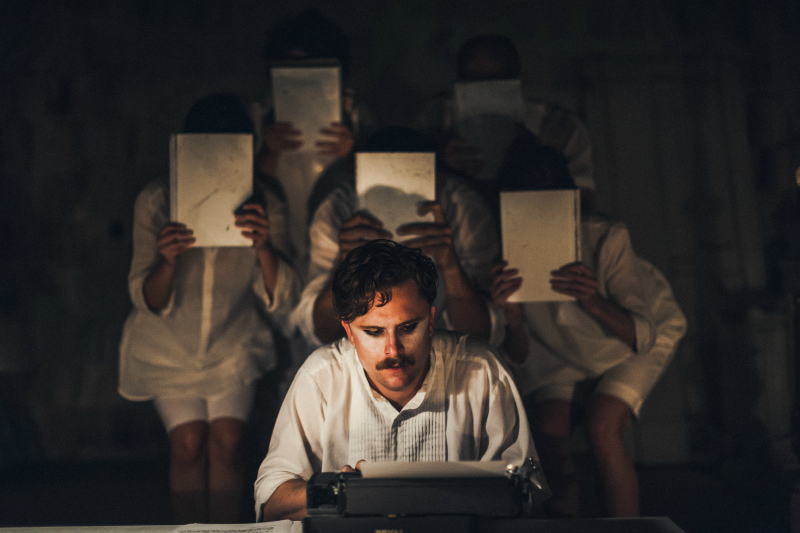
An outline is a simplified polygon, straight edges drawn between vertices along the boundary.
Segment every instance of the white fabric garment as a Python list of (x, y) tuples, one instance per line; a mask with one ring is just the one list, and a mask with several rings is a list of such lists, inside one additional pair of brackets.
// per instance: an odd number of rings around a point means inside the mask
[[(487, 292), (491, 282), (491, 268), (500, 257), (499, 236), (494, 219), (484, 200), (460, 178), (441, 174), (437, 180), (437, 197), (452, 233), (456, 253), (467, 277), (479, 291)], [(313, 311), (314, 303), (324, 288), (338, 263), (339, 246), (338, 237), (341, 224), (355, 214), (357, 207), (357, 197), (352, 187), (343, 186), (334, 190), (322, 203), (313, 217), (309, 231), (311, 247), (308, 281), (297, 307), (292, 313), (291, 322), (298, 329), (309, 345), (315, 348), (322, 345), (314, 332)], [(444, 283), (440, 272), (437, 298), (434, 303), (436, 311), (435, 326), (442, 329), (453, 329), (447, 318), (447, 304)], [(503, 334), (502, 310), (487, 301), (492, 325), (490, 343), (494, 346), (498, 345)], [(379, 218), (381, 213), (372, 213)]]
[(524, 363), (512, 366), (519, 391), (525, 395), (539, 388), (557, 383), (565, 374), (562, 369), (569, 367), (578, 371), (568, 374), (586, 379), (596, 377), (624, 364), (626, 370), (613, 378), (628, 381), (627, 386), (638, 392), (629, 397), (638, 397), (632, 407), (635, 413), (674, 353), (686, 327), (686, 320), (675, 302), (666, 279), (651, 265), (634, 254), (625, 224), (594, 215), (582, 221), (582, 260), (593, 269), (598, 280), (600, 294), (611, 299), (631, 313), (635, 325), (637, 348), (635, 352), (620, 339), (608, 332), (575, 302), (526, 303), (525, 309), (530, 345), (529, 353)]
[(389, 402), (370, 387), (354, 347), (346, 338), (315, 351), (298, 371), (285, 399), (275, 425), (269, 451), (259, 469), (255, 486), (256, 513), (259, 520), (262, 506), (280, 485), (291, 479), (309, 479), (314, 472), (338, 471), (345, 465), (354, 466), (359, 460), (380, 461), (422, 461), (501, 460), (519, 465), (526, 457), (537, 458), (523, 406), (510, 375), (485, 342), (451, 332), (437, 331), (433, 337), (430, 369), (419, 392), (398, 412)]
[[(119, 393), (130, 400), (147, 400), (155, 396), (195, 394), (202, 397), (216, 395), (252, 382), (277, 364), (272, 329), (285, 321), (298, 296), (300, 285), (298, 276), (288, 264), (279, 259), (276, 292), (271, 299), (266, 291), (262, 272), (253, 247), (191, 248), (180, 255), (169, 303), (160, 313), (151, 312), (143, 296), (144, 281), (158, 261), (157, 234), (168, 221), (168, 189), (164, 183), (150, 183), (139, 195), (134, 208), (133, 256), (129, 278), (129, 290), (134, 308), (126, 321), (120, 345)], [(265, 192), (272, 244), (282, 251), (286, 245), (285, 224), (285, 206), (270, 193)]]
[[(577, 187), (593, 190), (596, 188), (593, 170), (591, 139), (587, 128), (576, 115), (564, 107), (538, 100), (524, 100), (523, 119), (525, 127), (537, 136), (543, 144), (553, 147), (562, 152), (566, 158), (570, 173)], [(452, 96), (433, 101), (423, 113), (419, 120), (421, 127), (439, 137), (445, 132), (457, 127), (456, 107)]]

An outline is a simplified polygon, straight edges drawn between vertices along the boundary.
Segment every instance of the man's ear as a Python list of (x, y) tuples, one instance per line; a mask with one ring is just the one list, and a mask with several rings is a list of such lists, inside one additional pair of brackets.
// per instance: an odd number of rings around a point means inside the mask
[(434, 331), (434, 324), (435, 308), (432, 304), (430, 311), (429, 330), (429, 336), (433, 337)]
[(350, 324), (344, 321), (341, 321), (341, 323), (351, 344), (354, 344), (354, 340), (352, 334), (350, 326)]

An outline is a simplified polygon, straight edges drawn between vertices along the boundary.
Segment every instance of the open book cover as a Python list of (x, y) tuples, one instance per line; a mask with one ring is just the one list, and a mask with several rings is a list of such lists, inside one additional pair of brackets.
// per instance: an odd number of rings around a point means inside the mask
[(382, 221), (386, 230), (391, 232), (396, 239), (396, 228), (407, 223), (433, 220), (432, 214), (421, 217), (416, 213), (422, 202), (435, 200), (435, 153), (356, 153), (356, 192), (358, 197), (359, 209), (368, 211)]
[(170, 137), (170, 219), (184, 224), (195, 233), (196, 246), (252, 246), (252, 241), (240, 235), (242, 230), (234, 225), (234, 212), (253, 194), (253, 137), (249, 134), (177, 134)]
[(509, 192), (500, 192), (500, 204), (503, 258), (509, 263), (509, 267), (518, 269), (523, 280), (521, 288), (510, 297), (509, 301), (520, 302), (570, 301), (574, 298), (554, 292), (550, 286), (551, 271), (580, 259), (580, 207), (579, 190), (548, 190)]
[(302, 61), (275, 63), (271, 68), (272, 88), (276, 122), (291, 122), (295, 128), (301, 131), (302, 146), (299, 151), (316, 151), (315, 143), (323, 137), (319, 135), (320, 129), (330, 127), (331, 122), (341, 122), (341, 81), (340, 67), (334, 63), (316, 61), (312, 62)]
[(456, 109), (456, 131), (472, 145), (480, 148), (480, 156), (484, 163), (483, 171), (477, 178), (487, 180), (494, 179), (505, 155), (506, 149), (516, 134), (516, 125), (523, 121), (524, 106), (522, 95), (522, 86), (519, 79), (459, 82), (453, 85)]

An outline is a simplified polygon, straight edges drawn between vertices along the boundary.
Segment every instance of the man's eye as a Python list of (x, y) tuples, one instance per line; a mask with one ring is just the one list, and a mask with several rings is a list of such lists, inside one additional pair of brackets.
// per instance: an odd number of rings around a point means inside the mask
[(419, 323), (411, 323), (413, 324), (408, 324), (401, 326), (401, 331), (404, 333), (409, 333), (413, 332), (416, 328), (418, 324)]
[(377, 337), (381, 334), (380, 330), (362, 330), (369, 336), (373, 337)]

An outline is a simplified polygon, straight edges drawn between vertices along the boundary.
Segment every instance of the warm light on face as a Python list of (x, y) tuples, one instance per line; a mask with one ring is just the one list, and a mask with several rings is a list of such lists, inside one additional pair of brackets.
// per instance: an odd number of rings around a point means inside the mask
[(419, 294), (418, 287), (413, 280), (392, 289), (392, 299), (384, 306), (373, 305), (366, 314), (355, 319), (350, 324), (342, 323), (349, 339), (354, 346), (371, 386), (399, 409), (415, 395), (425, 378), (429, 366), (434, 310)]

